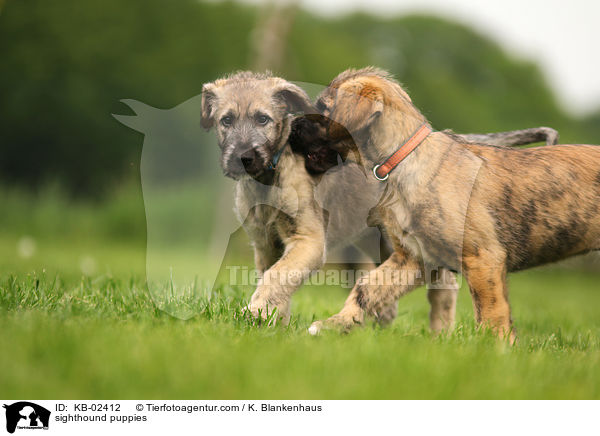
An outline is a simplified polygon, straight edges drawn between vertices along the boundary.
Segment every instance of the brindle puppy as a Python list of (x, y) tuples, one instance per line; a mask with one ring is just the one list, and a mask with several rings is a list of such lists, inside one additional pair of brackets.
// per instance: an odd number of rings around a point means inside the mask
[[(463, 272), (472, 294), (476, 320), (493, 328), (501, 335), (515, 340), (508, 297), (507, 273), (554, 261), (600, 248), (600, 147), (585, 145), (557, 145), (525, 149), (515, 149), (470, 143), (448, 132), (433, 132), (392, 171), (385, 182), (389, 199), (377, 211), (378, 223), (384, 227), (396, 250), (388, 260), (355, 285), (342, 311), (327, 321), (314, 323), (310, 332), (315, 333), (325, 326), (348, 328), (363, 321), (366, 315), (375, 315), (382, 306), (392, 304), (409, 288), (392, 286), (385, 276), (392, 277), (404, 268), (418, 268), (420, 258), (428, 265), (441, 265), (451, 270)], [(385, 72), (372, 68), (349, 70), (339, 75), (321, 95), (318, 102), (324, 114), (337, 122), (327, 128), (328, 141), (340, 140), (336, 148), (343, 152), (354, 143), (347, 138), (350, 131), (362, 161), (368, 171), (382, 163), (428, 121), (413, 105), (405, 91)]]

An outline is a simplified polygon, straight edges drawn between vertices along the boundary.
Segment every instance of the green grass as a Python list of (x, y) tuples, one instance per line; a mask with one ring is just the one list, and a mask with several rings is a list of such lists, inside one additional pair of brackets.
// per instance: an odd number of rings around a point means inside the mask
[(475, 330), (468, 292), (461, 288), (457, 331), (445, 337), (432, 337), (427, 330), (427, 303), (422, 289), (401, 300), (398, 319), (386, 329), (371, 325), (342, 336), (330, 332), (320, 337), (308, 337), (306, 330), (311, 321), (339, 310), (347, 292), (337, 288), (305, 287), (294, 298), (294, 316), (289, 327), (264, 327), (240, 315), (245, 296), (234, 289), (220, 290), (193, 303), (199, 316), (187, 321), (176, 320), (158, 310), (146, 292), (141, 278), (100, 276), (66, 280), (46, 273), (4, 274), (0, 282), (0, 391), (5, 398), (324, 398), (335, 399), (384, 398), (600, 398), (600, 326), (598, 314), (600, 295), (596, 290), (599, 276), (571, 272), (539, 270), (513, 276), (511, 298), (521, 343), (511, 348), (487, 333)]
[[(266, 327), (241, 315), (250, 291), (227, 287), (186, 303), (199, 315), (187, 321), (176, 320), (157, 308), (145, 289), (145, 242), (139, 238), (140, 230), (127, 231), (139, 225), (141, 201), (134, 195), (122, 195), (115, 205), (75, 204), (49, 195), (37, 201), (22, 195), (0, 194), (6, 204), (0, 232), (0, 397), (11, 398), (133, 399), (138, 398), (282, 399), (501, 398), (505, 399), (600, 398), (600, 274), (572, 269), (538, 269), (511, 276), (511, 304), (520, 341), (514, 348), (475, 328), (469, 292), (463, 287), (460, 292), (456, 331), (448, 335), (433, 338), (428, 329), (428, 306), (423, 288), (400, 300), (398, 319), (385, 330), (371, 324), (343, 336), (331, 332), (312, 338), (306, 333), (311, 321), (329, 316), (341, 308), (349, 290), (335, 287), (305, 286), (294, 296), (290, 326)], [(34, 242), (35, 250), (23, 250), (23, 237)]]

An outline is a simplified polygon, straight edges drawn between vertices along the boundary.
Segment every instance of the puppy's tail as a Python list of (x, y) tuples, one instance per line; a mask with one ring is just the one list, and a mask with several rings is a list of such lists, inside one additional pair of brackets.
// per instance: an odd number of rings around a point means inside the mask
[(558, 143), (559, 139), (559, 133), (552, 127), (540, 127), (486, 134), (453, 134), (466, 142), (473, 143), (504, 147), (511, 147), (530, 144), (544, 141), (546, 145), (553, 145)]

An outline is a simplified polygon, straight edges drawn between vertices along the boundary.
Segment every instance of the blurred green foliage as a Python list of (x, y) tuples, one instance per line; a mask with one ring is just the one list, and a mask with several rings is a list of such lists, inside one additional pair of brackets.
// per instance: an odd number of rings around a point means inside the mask
[[(37, 188), (55, 180), (72, 192), (85, 195), (103, 193), (124, 177), (137, 175), (142, 141), (138, 134), (115, 121), (109, 114), (129, 112), (118, 101), (130, 97), (160, 108), (172, 107), (200, 93), (202, 84), (231, 71), (252, 67), (252, 45), (260, 19), (271, 10), (230, 2), (210, 3), (187, 0), (90, 0), (83, 2), (72, 0), (8, 0), (0, 16), (0, 177), (6, 182)], [(430, 17), (416, 16), (381, 19), (358, 13), (340, 18), (323, 18), (298, 10), (290, 30), (280, 74), (291, 80), (325, 84), (345, 68), (373, 64), (391, 70), (406, 86), (413, 99), (438, 129), (451, 128), (457, 131), (488, 131), (546, 125), (558, 128), (565, 142), (600, 142), (600, 113), (585, 119), (572, 119), (558, 106), (537, 65), (510, 56), (490, 40), (461, 25)]]

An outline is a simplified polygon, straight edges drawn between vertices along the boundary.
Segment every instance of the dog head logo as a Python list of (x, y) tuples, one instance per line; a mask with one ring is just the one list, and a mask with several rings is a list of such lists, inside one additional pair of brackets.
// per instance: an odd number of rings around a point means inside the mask
[(6, 428), (9, 433), (14, 433), (16, 429), (48, 429), (49, 425), (50, 411), (43, 407), (31, 402), (22, 401), (7, 405), (2, 405), (6, 410)]
[[(133, 111), (134, 115), (113, 115), (119, 122), (144, 135), (140, 166), (142, 190), (146, 215), (147, 236), (146, 276), (149, 293), (157, 307), (173, 316), (182, 319), (189, 319), (197, 314), (197, 300), (214, 287), (230, 245), (230, 238), (237, 232), (251, 210), (257, 205), (262, 204), (275, 207), (293, 218), (298, 211), (298, 196), (288, 188), (265, 184), (250, 178), (235, 180), (223, 176), (219, 163), (223, 156), (214, 133), (205, 130), (199, 120), (203, 108), (201, 94), (169, 109), (159, 109), (135, 100), (122, 100)], [(242, 204), (234, 204), (234, 194), (243, 184), (256, 194)], [(313, 94), (320, 92), (323, 86), (312, 85)], [(287, 198), (283, 205), (277, 198)], [(311, 91), (310, 84), (302, 87)]]

